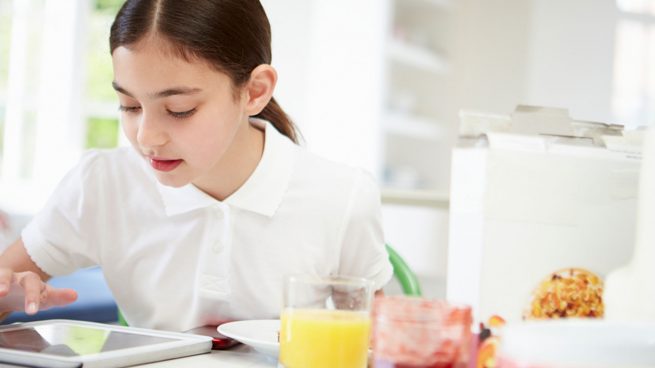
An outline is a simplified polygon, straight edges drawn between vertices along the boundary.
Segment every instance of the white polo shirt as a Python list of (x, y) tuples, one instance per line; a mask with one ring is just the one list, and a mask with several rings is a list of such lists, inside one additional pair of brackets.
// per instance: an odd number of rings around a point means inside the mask
[(45, 207), (21, 233), (29, 255), (39, 267), (52, 276), (67, 274), (81, 267), (100, 265), (119, 306), (129, 324), (134, 326), (179, 331), (228, 320), (278, 318), (282, 303), (284, 276), (288, 274), (345, 275), (365, 277), (373, 280), (376, 289), (382, 288), (392, 276), (392, 269), (385, 249), (381, 221), (379, 192), (371, 177), (361, 170), (328, 161), (312, 154), (294, 144), (269, 123), (253, 119), (252, 123), (265, 130), (265, 145), (262, 159), (251, 176), (240, 189), (224, 201), (218, 201), (191, 185), (180, 188), (167, 187), (160, 184), (145, 161), (131, 148), (89, 152), (61, 182)]

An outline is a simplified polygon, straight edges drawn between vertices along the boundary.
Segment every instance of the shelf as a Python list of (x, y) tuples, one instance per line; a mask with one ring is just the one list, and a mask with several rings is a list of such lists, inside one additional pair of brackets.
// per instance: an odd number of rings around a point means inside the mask
[(443, 138), (444, 133), (438, 122), (430, 119), (397, 113), (392, 112), (388, 112), (384, 120), (383, 125), (385, 132), (398, 135), (424, 140), (438, 140)]
[(417, 206), (446, 209), (449, 208), (449, 195), (447, 192), (443, 192), (432, 190), (407, 190), (387, 188), (383, 188), (381, 192), (381, 200), (383, 204), (395, 204), (413, 206)]
[(451, 128), (447, 120), (451, 114), (447, 114), (447, 99), (441, 97), (448, 95), (452, 68), (448, 56), (455, 52), (451, 45), (454, 23), (453, 18), (456, 5), (455, 0), (394, 0), (384, 52), (385, 60), (384, 70), (385, 74), (384, 108), (380, 122), (382, 145), (384, 149), (381, 161), (381, 177), (386, 188), (383, 192), (383, 203), (440, 208), (448, 208), (448, 196), (433, 189), (447, 187), (447, 166), (440, 163), (451, 142)]
[(453, 5), (453, 0), (395, 0), (398, 2), (412, 3), (417, 4), (426, 5), (437, 8), (449, 8)]
[(400, 41), (392, 39), (388, 45), (388, 53), (390, 58), (395, 61), (436, 74), (442, 74), (446, 72), (447, 68), (445, 60), (438, 54), (428, 49), (413, 45)]

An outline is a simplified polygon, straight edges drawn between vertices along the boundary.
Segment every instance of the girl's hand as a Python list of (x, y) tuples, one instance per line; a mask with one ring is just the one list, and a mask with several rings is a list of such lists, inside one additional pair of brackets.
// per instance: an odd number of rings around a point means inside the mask
[(35, 272), (16, 272), (7, 268), (0, 268), (0, 312), (24, 311), (29, 315), (33, 315), (39, 310), (44, 310), (54, 306), (59, 306), (69, 304), (73, 302), (77, 299), (77, 294), (73, 289), (55, 288), (47, 284)]

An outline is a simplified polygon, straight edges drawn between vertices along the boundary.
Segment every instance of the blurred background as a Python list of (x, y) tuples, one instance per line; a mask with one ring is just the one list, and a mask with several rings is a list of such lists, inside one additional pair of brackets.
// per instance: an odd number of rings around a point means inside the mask
[[(262, 0), (273, 29), (273, 63), (280, 75), (276, 98), (299, 126), (308, 149), (329, 158), (365, 168), (375, 175), (383, 192), (385, 234), (388, 241), (407, 259), (424, 283), (425, 295), (443, 297), (446, 271), (450, 153), (457, 136), (458, 112), (463, 109), (510, 114), (518, 103), (568, 108), (573, 119), (623, 124), (632, 129), (652, 122), (655, 106), (655, 0)], [(5, 240), (16, 236), (17, 228), (41, 207), (56, 183), (86, 149), (114, 147), (125, 144), (120, 131), (116, 97), (111, 87), (112, 74), (108, 43), (109, 27), (123, 0), (0, 0), (0, 209), (11, 215), (4, 223), (13, 222), (12, 230), (0, 220)]]

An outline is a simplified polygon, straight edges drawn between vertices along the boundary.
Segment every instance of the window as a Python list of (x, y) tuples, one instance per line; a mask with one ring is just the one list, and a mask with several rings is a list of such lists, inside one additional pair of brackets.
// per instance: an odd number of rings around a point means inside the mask
[(7, 96), (6, 92), (8, 73), (10, 32), (11, 26), (11, 1), (0, 2), (0, 177), (2, 174), (2, 162), (4, 122), (5, 118), (6, 102)]
[(2, 180), (15, 182), (31, 176), (33, 167), (37, 113), (37, 91), (39, 83), (39, 70), (42, 53), (44, 5), (43, 0), (29, 2), (14, 0), (0, 4), (0, 33), (2, 53), (0, 55), (0, 104), (2, 108), (2, 152), (0, 156), (0, 173)]
[(620, 16), (617, 24), (614, 72), (614, 93), (612, 107), (618, 120), (633, 125), (649, 125), (655, 118), (655, 0), (616, 0)]
[(87, 75), (85, 89), (87, 102), (85, 134), (85, 148), (108, 148), (115, 147), (119, 144), (120, 130), (117, 109), (118, 103), (115, 93), (111, 87), (112, 75), (111, 59), (109, 55), (109, 31), (115, 15), (123, 2), (122, 0), (96, 0), (90, 16), (89, 25), (89, 37), (87, 41), (88, 46), (86, 54)]
[(39, 208), (60, 179), (77, 161), (84, 150), (90, 148), (110, 148), (120, 144), (117, 102), (111, 86), (112, 72), (108, 41), (110, 25), (123, 0), (1, 0), (0, 5), (0, 193), (0, 208), (31, 213)]
[(617, 0), (617, 5), (620, 11), (628, 13), (638, 14), (642, 14), (655, 15), (655, 2), (651, 0)]

